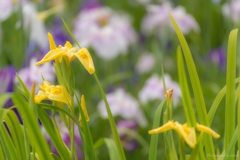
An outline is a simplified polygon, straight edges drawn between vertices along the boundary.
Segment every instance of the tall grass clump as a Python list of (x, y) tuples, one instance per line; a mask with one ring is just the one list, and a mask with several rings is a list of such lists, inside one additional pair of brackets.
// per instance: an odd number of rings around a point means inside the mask
[[(78, 159), (75, 143), (76, 140), (74, 135), (76, 132), (81, 136), (83, 156), (85, 160), (97, 160), (99, 155), (99, 147), (105, 144), (107, 148), (110, 160), (127, 160), (119, 132), (103, 87), (97, 76), (98, 67), (94, 65), (94, 60), (89, 52), (87, 48), (82, 48), (77, 42), (74, 36), (63, 19), (64, 25), (74, 41), (79, 46), (77, 48), (67, 41), (64, 46), (57, 46), (51, 33), (48, 33), (48, 37), (50, 49), (43, 59), (36, 63), (37, 66), (47, 63), (53, 62), (58, 82), (58, 84), (50, 84), (44, 77), (44, 73), (42, 73), (42, 83), (38, 84), (33, 83), (31, 91), (29, 91), (19, 75), (17, 77), (20, 85), (18, 87), (20, 93), (4, 94), (0, 95), (0, 160), (14, 160), (31, 160), (35, 159), (42, 160), (63, 160)], [(148, 132), (149, 144), (144, 141), (136, 134), (131, 134), (148, 147), (148, 160), (152, 160), (161, 159), (157, 153), (159, 152), (159, 141), (164, 142), (164, 145), (166, 158), (172, 160), (197, 159), (201, 160), (206, 159), (234, 159), (238, 158), (240, 143), (238, 124), (240, 123), (240, 104), (239, 100), (240, 92), (240, 88), (239, 84), (240, 80), (237, 76), (236, 57), (237, 35), (238, 29), (231, 31), (228, 42), (228, 46), (226, 76), (226, 85), (219, 91), (208, 110), (196, 67), (190, 49), (186, 40), (171, 14), (168, 13), (174, 28), (180, 44), (176, 50), (177, 58), (178, 77), (181, 90), (184, 115), (186, 122), (182, 124), (174, 119), (173, 89), (164, 90), (165, 97), (156, 109), (151, 128)], [(97, 93), (102, 96), (107, 112), (109, 128), (111, 129), (112, 137), (102, 137), (98, 139), (93, 139), (91, 129), (89, 126), (91, 119), (88, 114), (88, 105), (84, 100), (91, 97), (85, 97), (83, 92), (80, 97), (75, 91), (75, 77), (72, 66), (72, 62), (75, 58), (90, 75), (88, 78), (94, 79), (98, 88)], [(224, 135), (220, 135), (211, 129), (211, 125), (221, 102), (225, 97), (225, 115), (220, 125), (225, 125), (225, 130)], [(71, 145), (69, 146), (63, 141), (57, 121), (58, 114), (60, 116), (70, 136)], [(216, 148), (213, 138), (218, 138), (221, 136), (224, 145), (220, 148)], [(2, 108), (8, 99), (12, 100), (14, 104), (9, 108)], [(50, 140), (58, 153), (53, 152), (48, 144)], [(43, 133), (43, 128), (50, 139), (47, 140)], [(40, 90), (36, 93), (36, 84)], [(14, 112), (18, 110), (18, 115)], [(162, 137), (158, 135), (162, 133)]]

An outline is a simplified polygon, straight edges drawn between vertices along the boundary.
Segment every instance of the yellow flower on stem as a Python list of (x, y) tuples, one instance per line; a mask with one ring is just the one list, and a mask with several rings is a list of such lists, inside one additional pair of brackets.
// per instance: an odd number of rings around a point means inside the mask
[(56, 47), (55, 41), (50, 33), (48, 33), (49, 44), (50, 46), (50, 51), (44, 56), (42, 60), (36, 63), (36, 66), (43, 64), (50, 61), (54, 60), (58, 62), (61, 62), (63, 57), (65, 57), (70, 64), (76, 57), (77, 57), (82, 64), (89, 73), (92, 74), (95, 72), (95, 69), (92, 58), (90, 54), (86, 48), (81, 48), (80, 50), (76, 50), (78, 49), (71, 46), (73, 45), (71, 43), (67, 41), (64, 46), (58, 45), (60, 46)]
[[(172, 120), (170, 121), (167, 122), (167, 123), (160, 127), (149, 131), (148, 133), (151, 134), (155, 134), (164, 132), (172, 129), (176, 131), (185, 141), (191, 148), (195, 148), (197, 142), (196, 139), (196, 135), (194, 127), (190, 127), (186, 124), (183, 125), (177, 122), (173, 122)], [(199, 124), (197, 124), (197, 130), (201, 132), (205, 132), (211, 135), (215, 138), (219, 138), (220, 136), (210, 128)]]
[[(88, 115), (88, 113), (86, 107), (84, 95), (82, 95), (81, 98), (81, 107), (83, 111), (84, 115), (86, 119), (86, 121), (89, 121), (90, 119)], [(79, 118), (79, 121), (81, 121), (81, 115)]]
[(71, 105), (71, 97), (65, 87), (61, 85), (55, 85), (57, 86), (51, 85), (50, 84), (50, 83), (46, 81), (44, 81), (43, 84), (39, 84), (39, 87), (40, 89), (35, 97), (35, 101), (36, 103), (40, 103), (43, 100), (51, 100), (64, 103), (69, 105), (70, 107)]

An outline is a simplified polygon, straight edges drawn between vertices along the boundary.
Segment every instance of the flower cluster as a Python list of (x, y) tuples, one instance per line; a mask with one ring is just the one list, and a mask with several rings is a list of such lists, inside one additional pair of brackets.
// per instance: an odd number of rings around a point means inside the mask
[[(181, 138), (183, 138), (186, 143), (192, 148), (195, 148), (196, 144), (197, 144), (196, 135), (194, 127), (189, 127), (188, 124), (185, 124), (183, 125), (178, 122), (175, 122), (171, 120), (167, 122), (167, 123), (160, 127), (149, 131), (149, 134), (155, 134), (165, 132), (169, 130), (174, 130), (179, 134)], [(197, 124), (196, 123), (196, 127), (198, 131), (207, 133), (211, 135), (215, 138), (219, 138), (221, 136), (215, 132), (210, 128), (203, 125)]]

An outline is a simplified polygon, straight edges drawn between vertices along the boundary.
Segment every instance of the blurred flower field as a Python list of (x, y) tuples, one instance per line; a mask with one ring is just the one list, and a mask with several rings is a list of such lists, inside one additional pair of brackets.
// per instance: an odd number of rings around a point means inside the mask
[(0, 118), (1, 122), (0, 133), (0, 159), (45, 159), (112, 160), (197, 159), (239, 159), (240, 142), (238, 124), (240, 120), (240, 104), (238, 99), (240, 95), (239, 78), (240, 68), (239, 54), (238, 29), (240, 25), (240, 0), (211, 0), (207, 1), (193, 0), (123, 0), (119, 1), (101, 0), (47, 0), (0, 0)]

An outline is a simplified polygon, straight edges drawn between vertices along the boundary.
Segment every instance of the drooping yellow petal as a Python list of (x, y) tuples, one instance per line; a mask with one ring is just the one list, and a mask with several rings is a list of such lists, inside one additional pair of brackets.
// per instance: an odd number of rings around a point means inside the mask
[[(84, 95), (82, 95), (81, 98), (81, 107), (83, 111), (84, 115), (86, 119), (86, 121), (89, 121), (90, 119), (88, 115), (88, 113), (86, 107)], [(79, 121), (81, 121), (81, 117), (80, 115)]]
[(170, 120), (170, 121), (167, 122), (167, 123), (160, 127), (156, 129), (151, 130), (147, 133), (152, 134), (161, 133), (172, 129), (176, 131), (180, 136), (180, 138), (181, 136), (191, 148), (194, 148), (196, 145), (196, 134), (194, 128), (191, 128), (186, 125), (188, 124), (183, 125), (177, 122), (174, 122)]
[(54, 40), (52, 35), (50, 35), (52, 34), (48, 32), (48, 36), (49, 42), (50, 50), (53, 50), (57, 48)]
[(51, 86), (50, 92), (48, 96), (49, 99), (52, 100), (65, 103), (66, 104), (70, 105), (71, 103), (71, 97), (65, 88), (66, 87), (60, 86), (62, 85), (58, 85), (56, 86)]
[(40, 90), (40, 92), (39, 90), (37, 94), (34, 98), (35, 102), (38, 103), (39, 103), (43, 100), (47, 100), (48, 98), (47, 94), (44, 92)]
[(201, 125), (197, 123), (197, 127), (196, 125), (198, 131), (207, 133), (211, 135), (215, 138), (219, 138), (221, 136), (218, 134), (210, 128), (206, 126), (202, 125)]
[(87, 71), (91, 74), (93, 74), (95, 71), (95, 69), (92, 58), (90, 54), (86, 48), (82, 48), (77, 52), (76, 56), (82, 64)]
[(155, 129), (150, 130), (148, 133), (151, 134), (155, 134), (164, 132), (175, 128), (174, 123), (173, 121), (168, 121), (167, 123), (160, 127)]
[(195, 148), (197, 142), (196, 139), (196, 135), (195, 130), (192, 126), (191, 128), (186, 125), (188, 124), (185, 124), (183, 125), (177, 122), (175, 122), (176, 128), (177, 129), (175, 129), (178, 133), (185, 141), (191, 148)]

